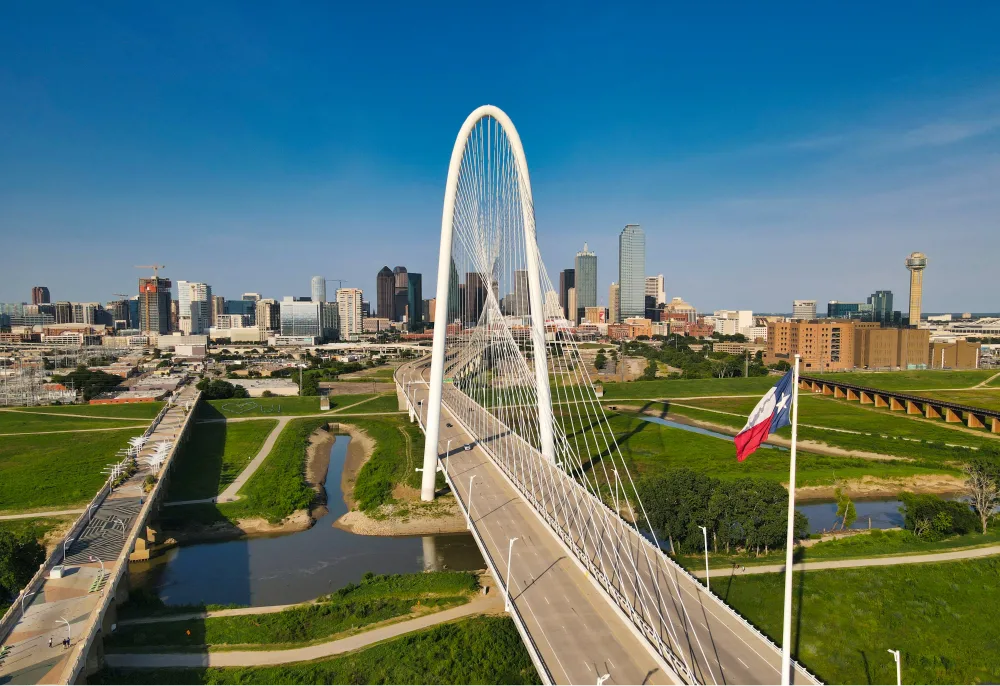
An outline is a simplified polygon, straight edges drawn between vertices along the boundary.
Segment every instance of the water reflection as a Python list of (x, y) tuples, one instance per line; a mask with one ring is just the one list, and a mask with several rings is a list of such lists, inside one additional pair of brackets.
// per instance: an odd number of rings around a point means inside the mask
[[(866, 500), (854, 499), (854, 503), (858, 517), (850, 529), (885, 529), (903, 526), (904, 518), (898, 509), (903, 505), (899, 499), (870, 499)], [(797, 504), (796, 510), (808, 516), (811, 534), (832, 530), (835, 526), (839, 529), (839, 519), (836, 515), (837, 505), (834, 501), (824, 502), (817, 501)]]
[(408, 573), (429, 570), (475, 570), (486, 566), (470, 534), (402, 537), (377, 537), (356, 535), (333, 527), (333, 522), (348, 510), (339, 487), (350, 436), (337, 436), (332, 448), (326, 483), (330, 511), (308, 531), (287, 535), (181, 546), (145, 564), (131, 566), (132, 586), (144, 586), (155, 589), (163, 601), (172, 604), (199, 603), (257, 605), (293, 603), (312, 599), (360, 579), (365, 572), (386, 573)]

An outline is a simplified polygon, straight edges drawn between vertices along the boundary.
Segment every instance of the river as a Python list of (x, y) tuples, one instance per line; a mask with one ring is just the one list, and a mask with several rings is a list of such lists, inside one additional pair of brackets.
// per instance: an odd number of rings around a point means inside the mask
[(233, 604), (259, 606), (303, 602), (334, 591), (348, 583), (359, 581), (364, 573), (409, 573), (430, 570), (478, 570), (486, 566), (471, 534), (395, 537), (360, 536), (334, 527), (333, 523), (348, 510), (340, 486), (350, 436), (338, 435), (331, 449), (329, 468), (325, 482), (329, 512), (306, 531), (285, 535), (193, 544), (174, 548), (149, 562), (130, 565), (131, 586), (150, 588), (167, 604)]

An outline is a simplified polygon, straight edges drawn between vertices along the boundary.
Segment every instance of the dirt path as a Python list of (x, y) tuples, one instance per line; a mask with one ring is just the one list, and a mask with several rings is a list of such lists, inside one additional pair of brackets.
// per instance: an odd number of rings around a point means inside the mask
[(0, 521), (37, 518), (44, 517), (54, 517), (68, 515), (80, 514), (84, 512), (86, 508), (75, 509), (52, 511), (45, 511), (33, 512), (14, 514), (0, 515)]
[(295, 649), (260, 651), (217, 651), (205, 653), (107, 653), (104, 660), (108, 666), (122, 668), (203, 667), (238, 667), (275, 665), (326, 658), (352, 651), (383, 641), (448, 622), (475, 615), (502, 612), (503, 600), (499, 593), (495, 592), (488, 596), (477, 596), (469, 603), (458, 607), (373, 629), (355, 635), (316, 645)]
[(88, 429), (61, 430), (51, 431), (38, 431), (24, 432), (0, 433), (0, 437), (4, 437), (28, 435), (34, 436), (35, 435), (62, 434), (70, 433), (93, 432), (122, 431), (132, 429), (144, 429), (149, 425), (145, 424), (137, 424), (135, 425), (129, 425)]
[[(1000, 545), (930, 554), (904, 555), (844, 560), (834, 560), (798, 563), (793, 566), (793, 571), (809, 571), (877, 566), (887, 566), (905, 564), (931, 563), (987, 557), (1000, 554)], [(740, 572), (732, 572), (740, 575), (784, 572), (785, 565), (762, 565), (740, 568)], [(712, 576), (730, 574), (730, 570), (712, 570)], [(704, 577), (706, 572), (691, 570), (697, 576)]]
[(218, 502), (230, 502), (238, 499), (238, 492), (260, 466), (269, 454), (280, 434), (288, 423), (290, 419), (282, 417), (264, 442), (257, 454), (240, 474), (218, 497)]

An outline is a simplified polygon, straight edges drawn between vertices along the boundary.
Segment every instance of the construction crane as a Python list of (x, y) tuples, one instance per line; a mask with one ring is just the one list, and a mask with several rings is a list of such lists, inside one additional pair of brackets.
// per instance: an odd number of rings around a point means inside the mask
[(337, 282), (338, 284), (338, 289), (336, 290), (340, 290), (343, 286), (343, 284), (346, 280), (342, 279), (326, 278), (325, 280), (328, 282)]
[(154, 264), (152, 265), (137, 265), (133, 268), (141, 268), (152, 269), (154, 272), (154, 278), (158, 278), (158, 270), (167, 266), (165, 265)]

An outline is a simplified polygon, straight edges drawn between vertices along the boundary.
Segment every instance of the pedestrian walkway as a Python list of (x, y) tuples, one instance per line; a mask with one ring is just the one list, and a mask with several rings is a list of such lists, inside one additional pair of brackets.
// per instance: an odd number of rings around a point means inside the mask
[(80, 514), (84, 512), (84, 508), (73, 509), (52, 511), (29, 512), (16, 514), (0, 515), (0, 521), (50, 517), (55, 517), (69, 515)]
[(479, 596), (468, 604), (408, 620), (368, 630), (355, 635), (316, 645), (293, 649), (260, 651), (214, 651), (206, 653), (108, 653), (105, 657), (106, 666), (122, 668), (209, 667), (238, 667), (275, 665), (326, 658), (360, 649), (369, 645), (409, 633), (478, 614), (503, 612), (503, 599), (498, 592), (487, 597)]
[(65, 564), (82, 564), (90, 561), (91, 557), (106, 562), (115, 561), (121, 553), (128, 532), (132, 527), (132, 520), (138, 513), (141, 508), (141, 497), (128, 497), (116, 498), (112, 495), (107, 498), (93, 514), (89, 523), (80, 536), (70, 544)]
[[(935, 563), (987, 557), (1000, 554), (1000, 545), (951, 551), (939, 553), (889, 556), (883, 557), (803, 562), (793, 565), (793, 571), (811, 571), (878, 566), (888, 566), (906, 564)], [(784, 572), (786, 565), (756, 565), (747, 567), (735, 567), (735, 575), (760, 574)], [(711, 576), (727, 576), (732, 572), (729, 568), (711, 569)], [(706, 571), (692, 569), (691, 573), (703, 578)]]

